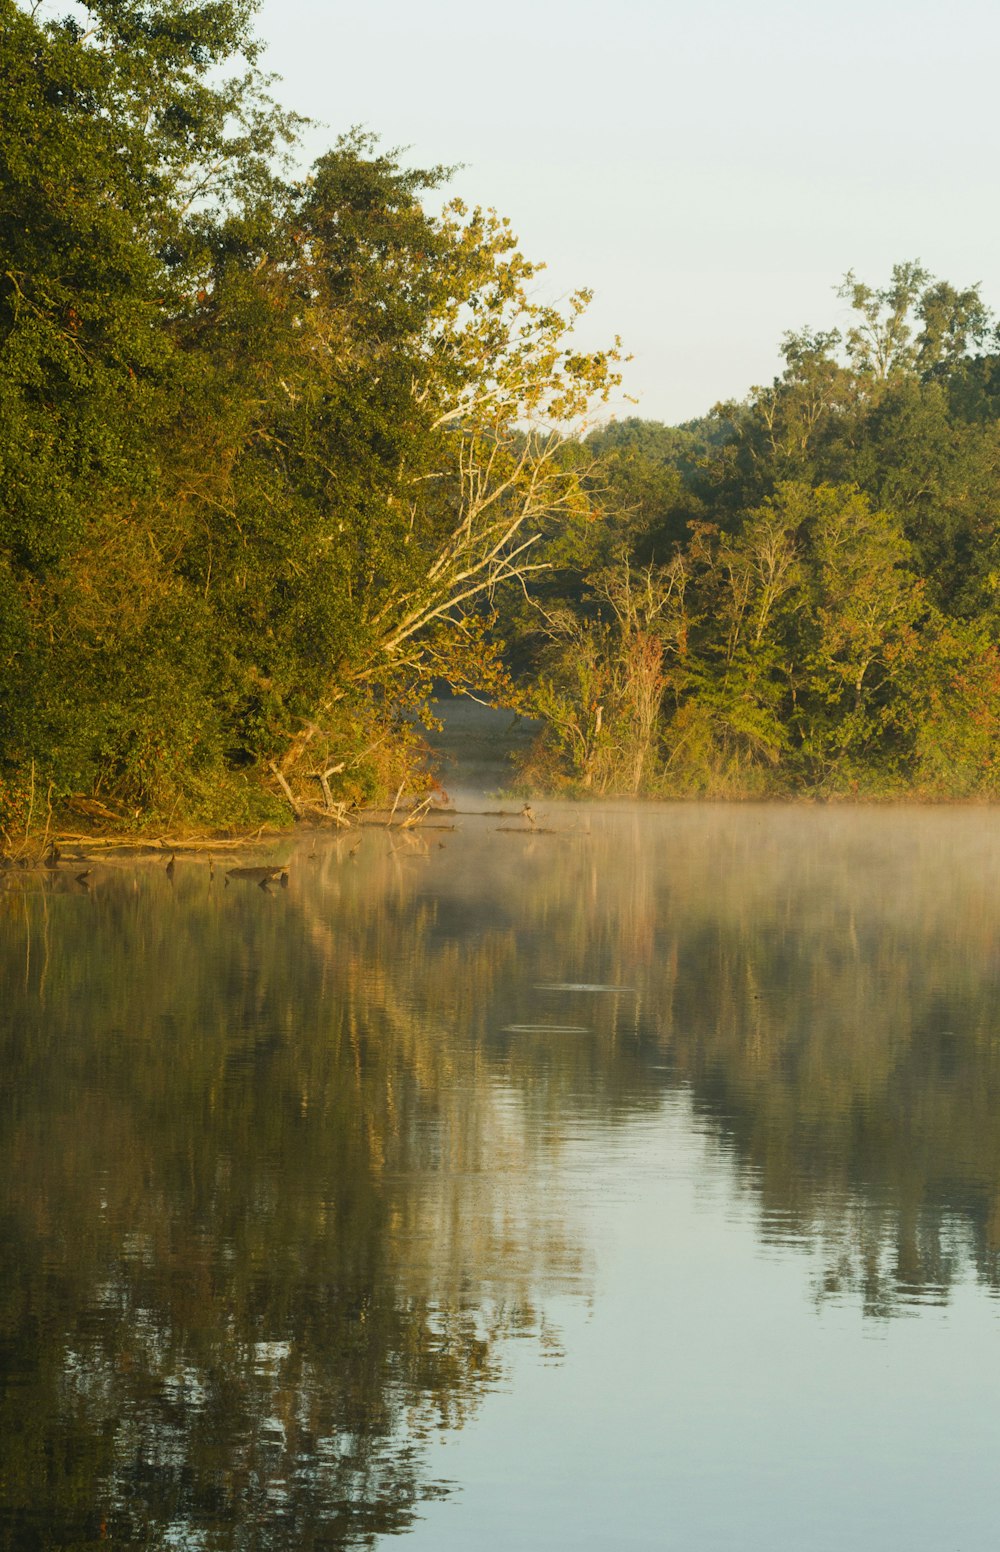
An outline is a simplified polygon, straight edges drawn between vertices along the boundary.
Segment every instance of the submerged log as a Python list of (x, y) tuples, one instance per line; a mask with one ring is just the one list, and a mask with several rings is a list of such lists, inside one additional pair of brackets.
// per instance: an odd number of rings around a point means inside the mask
[(287, 870), (279, 866), (275, 867), (263, 866), (248, 866), (229, 869), (226, 875), (226, 884), (233, 880), (256, 884), (262, 888), (266, 888), (270, 883), (277, 882), (283, 887), (288, 887), (289, 877)]

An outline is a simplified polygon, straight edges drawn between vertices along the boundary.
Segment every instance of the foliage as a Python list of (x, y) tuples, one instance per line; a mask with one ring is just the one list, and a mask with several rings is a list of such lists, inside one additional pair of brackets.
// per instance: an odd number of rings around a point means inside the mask
[[(620, 573), (669, 600), (655, 618), (659, 654), (649, 668), (661, 689), (657, 734), (647, 741), (641, 718), (618, 697), (622, 727), (653, 750), (638, 781), (602, 756), (601, 789), (752, 795), (804, 790), (849, 794), (915, 791), (928, 796), (964, 796), (996, 790), (993, 738), (996, 724), (997, 550), (1000, 527), (995, 476), (1000, 418), (992, 320), (975, 287), (957, 290), (914, 264), (902, 264), (881, 289), (847, 276), (840, 292), (856, 318), (847, 331), (789, 333), (783, 343), (785, 370), (770, 387), (754, 389), (745, 404), (717, 406), (711, 424), (672, 429), (629, 420), (602, 431), (611, 529), (620, 536)], [(601, 583), (604, 563), (582, 564), (576, 589), (566, 586), (558, 616), (562, 645), (551, 644), (535, 704), (550, 728), (540, 764), (591, 785), (595, 706), (608, 707), (630, 640)]]
[(2, 0), (0, 376), (0, 774), (11, 823), (30, 769), (59, 802), (89, 794), (128, 823), (242, 812), (248, 773), (283, 790), (357, 758), (345, 726), (388, 722), (439, 674), (460, 685), (502, 680), (494, 629), (496, 589), (531, 573), (542, 528), (589, 507), (582, 469), (561, 454), (566, 434), (615, 383), (617, 351), (580, 353), (571, 332), (589, 297), (580, 291), (560, 310), (534, 297), (537, 274), (501, 217), (453, 202), (438, 216), (425, 207), (447, 170), (407, 168), (359, 132), (341, 139), (302, 181), (289, 181), (281, 155), (297, 124), (270, 101), (242, 0), (199, 6), (164, 0), (124, 7), (94, 0), (85, 22), (51, 22)]
[(589, 293), (551, 306), (503, 217), (453, 200), (436, 211), (448, 169), (410, 167), (364, 132), (346, 134), (299, 179), (283, 159), (298, 122), (271, 101), (244, 0), (90, 3), (77, 21), (44, 22), (37, 9), (0, 0), (0, 476), (0, 825), (10, 841), (33, 816), (32, 789), (56, 808), (88, 802), (116, 824), (263, 822), (321, 795), (328, 805), (392, 793), (422, 759), (408, 728), (436, 680), (536, 709), (548, 727), (535, 761), (549, 778), (596, 792), (991, 791), (1000, 558), (997, 494), (1000, 382), (992, 321), (976, 287), (954, 288), (913, 263), (897, 265), (883, 288), (846, 276), (847, 330), (787, 334), (780, 377), (683, 428), (628, 419), (593, 429), (590, 418), (618, 382), (619, 349), (580, 351), (573, 335)]

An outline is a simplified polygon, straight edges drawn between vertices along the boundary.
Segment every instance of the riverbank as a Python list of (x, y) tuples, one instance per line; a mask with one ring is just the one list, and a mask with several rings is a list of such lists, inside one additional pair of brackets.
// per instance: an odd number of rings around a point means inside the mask
[(288, 801), (287, 823), (240, 827), (170, 829), (158, 823), (145, 827), (119, 822), (110, 810), (94, 807), (87, 826), (80, 823), (81, 812), (74, 812), (70, 823), (48, 811), (43, 823), (11, 838), (0, 852), (0, 876), (9, 871), (42, 868), (53, 872), (87, 864), (94, 852), (166, 862), (172, 854), (230, 855), (266, 847), (305, 827), (323, 831), (345, 831), (367, 827), (407, 829), (439, 823), (452, 807), (480, 806), (512, 787), (516, 767), (543, 725), (506, 708), (491, 707), (467, 696), (442, 695), (431, 706), (439, 727), (417, 726), (428, 753), (413, 783), (399, 787), (393, 803), (368, 806), (338, 803), (328, 808)]
[[(288, 793), (282, 823), (172, 828), (158, 820), (143, 826), (118, 817), (103, 805), (77, 803), (70, 814), (45, 813), (44, 820), (19, 835), (6, 835), (0, 850), (0, 880), (13, 869), (85, 867), (95, 853), (166, 862), (172, 854), (232, 857), (240, 853), (255, 854), (302, 830), (347, 833), (366, 827), (406, 830), (444, 824), (454, 810), (501, 812), (505, 797), (512, 817), (518, 816), (520, 800), (544, 790), (518, 776), (545, 724), (506, 708), (489, 706), (471, 697), (443, 694), (430, 707), (437, 726), (412, 725), (426, 747), (409, 780), (398, 787), (391, 802), (367, 805), (355, 802), (305, 802)], [(769, 804), (900, 807), (991, 806), (996, 800), (992, 793), (959, 798), (912, 790), (881, 793), (798, 791), (763, 793), (749, 791), (649, 793), (639, 802)], [(634, 795), (593, 792), (570, 787), (548, 794), (549, 798), (612, 805), (638, 801)]]

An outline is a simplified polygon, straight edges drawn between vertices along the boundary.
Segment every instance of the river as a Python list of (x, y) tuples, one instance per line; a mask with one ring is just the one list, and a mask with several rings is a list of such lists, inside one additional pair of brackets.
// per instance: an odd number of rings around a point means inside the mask
[(370, 828), (276, 840), (255, 859), (288, 869), (287, 888), (225, 877), (230, 860), (105, 860), (79, 885), (72, 873), (7, 875), (0, 896), (2, 1002), (0, 1546), (18, 1551), (44, 1547), (516, 1549), (980, 1550), (996, 1545), (1000, 1257), (1000, 814), (990, 809), (561, 805), (486, 804), (464, 791), (460, 815), (411, 832)]

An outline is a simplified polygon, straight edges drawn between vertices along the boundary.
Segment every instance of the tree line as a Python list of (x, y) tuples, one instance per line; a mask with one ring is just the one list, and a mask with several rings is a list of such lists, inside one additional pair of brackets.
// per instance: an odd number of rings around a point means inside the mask
[(71, 20), (43, 21), (35, 8), (0, 0), (2, 246), (0, 332), (0, 819), (9, 835), (43, 806), (69, 804), (106, 820), (267, 820), (303, 793), (365, 797), (401, 762), (402, 708), (439, 676), (487, 688), (504, 670), (490, 629), (498, 587), (533, 570), (534, 521), (587, 505), (580, 471), (559, 458), (564, 432), (615, 385), (617, 352), (579, 351), (572, 330), (589, 297), (581, 291), (556, 308), (537, 299), (535, 273), (503, 217), (441, 198), (447, 168), (411, 169), (359, 131), (342, 138), (301, 177), (292, 160), (300, 120), (275, 105), (260, 67), (249, 0), (96, 0)]
[(878, 289), (847, 275), (840, 291), (852, 321), (844, 331), (787, 333), (783, 341), (784, 370), (773, 383), (678, 429), (630, 419), (597, 431), (585, 445), (600, 456), (607, 521), (590, 531), (524, 626), (537, 679), (535, 701), (547, 725), (535, 772), (594, 790), (729, 795), (820, 794), (955, 797), (995, 792), (1000, 728), (998, 461), (1000, 450), (1000, 335), (977, 287), (959, 290), (906, 262)]
[(0, 819), (5, 847), (54, 810), (104, 824), (257, 824), (392, 792), (414, 759), (411, 713), (441, 681), (535, 711), (545, 730), (522, 780), (599, 792), (762, 794), (796, 791), (961, 795), (993, 790), (997, 715), (995, 454), (1000, 388), (996, 327), (975, 287), (960, 291), (907, 263), (879, 290), (848, 276), (849, 330), (787, 335), (780, 378), (682, 428), (629, 419), (587, 430), (620, 382), (620, 345), (584, 351), (573, 337), (589, 293), (549, 305), (505, 218), (446, 197), (447, 167), (413, 168), (362, 131), (345, 135), (302, 176), (295, 161), (302, 120), (273, 101), (254, 35), (252, 0), (98, 0), (55, 22), (15, 0), (0, 1)]

